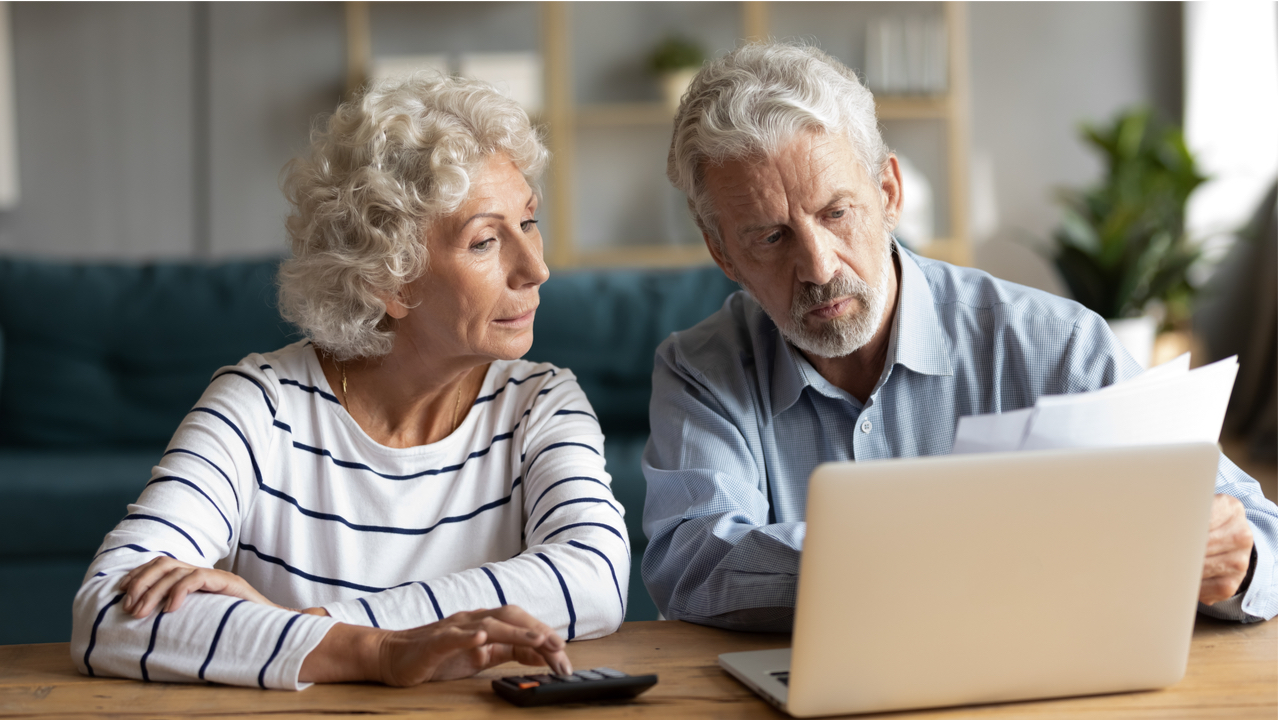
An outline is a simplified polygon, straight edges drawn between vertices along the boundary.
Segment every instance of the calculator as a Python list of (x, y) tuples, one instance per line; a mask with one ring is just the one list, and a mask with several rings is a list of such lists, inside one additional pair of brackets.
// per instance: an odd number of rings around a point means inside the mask
[(492, 681), (492, 687), (497, 694), (517, 706), (533, 706), (564, 703), (573, 703), (634, 698), (656, 684), (658, 679), (656, 674), (640, 675), (633, 676), (608, 667), (600, 667), (595, 669), (575, 672), (571, 675), (545, 674), (506, 677)]

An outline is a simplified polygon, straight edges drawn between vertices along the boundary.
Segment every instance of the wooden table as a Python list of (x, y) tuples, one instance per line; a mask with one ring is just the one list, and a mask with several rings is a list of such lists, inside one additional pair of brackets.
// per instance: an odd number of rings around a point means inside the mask
[[(397, 689), (368, 685), (320, 685), (298, 693), (202, 685), (148, 684), (137, 681), (83, 677), (73, 668), (67, 644), (0, 646), (0, 716), (61, 717), (92, 716), (238, 718), (287, 718), (318, 717), (346, 713), (373, 714), (388, 718), (418, 716), (539, 718), (569, 716), (600, 718), (647, 716), (671, 720), (678, 718), (785, 718), (717, 667), (717, 653), (787, 646), (788, 636), (733, 633), (677, 622), (632, 622), (609, 638), (570, 644), (569, 656), (577, 669), (608, 665), (635, 674), (657, 672), (660, 684), (630, 703), (519, 709), (495, 697), (488, 685), (493, 677), (518, 673), (520, 665), (500, 666), (471, 679)], [(1106, 718), (1277, 718), (1277, 622), (1242, 627), (1201, 618), (1197, 623), (1186, 677), (1174, 687), (1158, 691), (892, 714), (894, 720), (935, 716), (967, 717)]]

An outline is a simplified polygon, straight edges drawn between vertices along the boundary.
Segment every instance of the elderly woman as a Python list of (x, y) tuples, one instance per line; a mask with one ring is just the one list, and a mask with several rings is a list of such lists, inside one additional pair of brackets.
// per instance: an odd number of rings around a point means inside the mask
[(370, 680), (396, 685), (459, 677), (511, 659), (571, 673), (563, 641), (609, 635), (623, 620), (630, 554), (621, 508), (611, 495), (597, 419), (570, 371), (518, 359), (530, 348), (540, 285), (548, 278), (537, 221), (537, 179), (548, 157), (523, 110), (485, 85), (457, 79), (419, 78), (376, 85), (352, 103), (342, 105), (313, 139), (310, 157), (290, 163), (286, 184), (293, 255), (280, 269), (280, 308), (309, 338), (220, 370), (177, 431), (141, 496), (102, 545), (75, 600), (72, 657), (85, 674), (299, 689), (312, 682)]

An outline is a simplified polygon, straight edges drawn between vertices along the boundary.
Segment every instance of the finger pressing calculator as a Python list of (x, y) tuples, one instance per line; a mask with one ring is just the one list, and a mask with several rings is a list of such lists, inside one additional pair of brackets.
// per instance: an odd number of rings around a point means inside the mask
[(492, 687), (497, 694), (517, 706), (533, 706), (564, 703), (571, 703), (634, 698), (657, 683), (657, 674), (634, 676), (606, 667), (589, 670), (575, 672), (571, 675), (545, 674), (522, 676), (510, 676), (492, 681)]

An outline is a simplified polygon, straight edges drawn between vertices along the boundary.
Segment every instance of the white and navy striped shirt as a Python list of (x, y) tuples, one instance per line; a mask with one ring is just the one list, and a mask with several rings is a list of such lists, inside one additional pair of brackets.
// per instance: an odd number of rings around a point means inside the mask
[[(100, 548), (75, 599), (72, 657), (82, 672), (157, 681), (205, 681), (297, 690), (300, 664), (336, 621), (398, 630), (427, 624), (459, 611), (517, 604), (571, 640), (599, 637), (615, 631), (624, 618), (630, 559), (622, 508), (610, 491), (598, 421), (572, 373), (543, 363), (492, 362), (473, 407), (455, 431), (440, 442), (412, 448), (385, 448), (366, 435), (332, 394), (311, 344), (300, 342), (219, 370), (204, 395), (183, 421), (142, 494)], [(215, 594), (190, 595), (180, 610), (136, 620), (119, 608), (119, 581), (127, 571), (162, 554), (196, 565), (233, 571), (277, 604), (297, 608), (324, 606), (332, 618), (304, 615)]]

